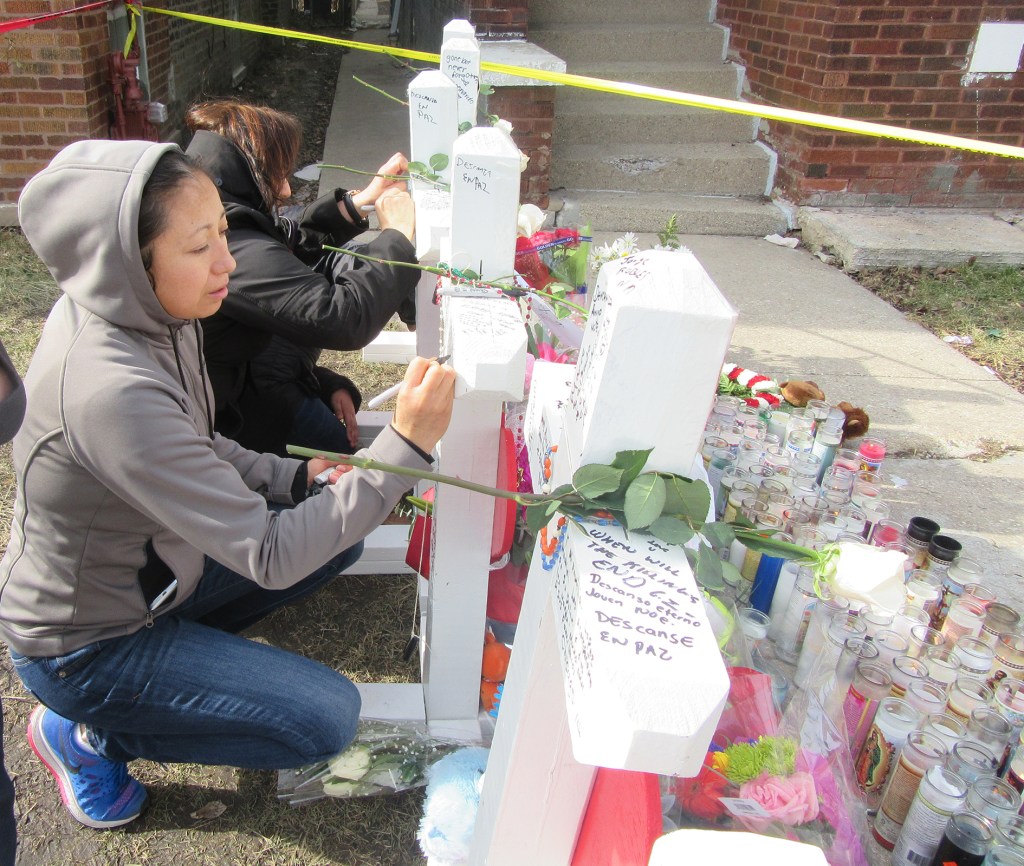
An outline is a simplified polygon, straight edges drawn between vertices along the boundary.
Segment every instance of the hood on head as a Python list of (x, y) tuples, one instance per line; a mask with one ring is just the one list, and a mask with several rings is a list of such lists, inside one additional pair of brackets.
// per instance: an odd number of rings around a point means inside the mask
[(197, 130), (185, 152), (210, 173), (225, 204), (234, 202), (270, 215), (272, 209), (263, 199), (252, 168), (241, 150), (230, 140), (216, 133), (206, 130)]
[(139, 141), (84, 140), (67, 146), (55, 156), (48, 166), (28, 181), (19, 199), (19, 218), (24, 234), (64, 292), (79, 305), (115, 325), (138, 330), (164, 333), (168, 325), (180, 321), (168, 314), (159, 303), (142, 263), (138, 240), (138, 219), (142, 193), (158, 160), (168, 151), (178, 149), (176, 144)]

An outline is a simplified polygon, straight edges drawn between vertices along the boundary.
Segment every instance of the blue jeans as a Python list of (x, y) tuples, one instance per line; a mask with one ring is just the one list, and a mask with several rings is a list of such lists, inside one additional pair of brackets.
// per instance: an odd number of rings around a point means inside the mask
[(358, 690), (347, 678), (324, 665), (281, 649), (257, 643), (233, 634), (283, 606), (315, 591), (360, 557), (362, 542), (343, 552), (301, 582), (282, 590), (267, 590), (207, 558), (202, 579), (193, 595), (181, 606), (131, 635), (99, 641), (60, 657), (24, 657), (12, 652), (15, 669), (28, 689), (60, 716), (88, 725), (91, 743), (100, 755), (117, 762), (143, 758), (163, 763), (186, 762), (263, 769), (293, 768), (334, 756), (354, 738), (360, 707)]
[(348, 454), (355, 452), (349, 442), (347, 429), (321, 399), (314, 397), (306, 397), (295, 414), (287, 442), (314, 449), (320, 449)]
[[(0, 866), (14, 866), (15, 862), (16, 842), (16, 821), (14, 813), (14, 788), (3, 762), (2, 738), (0, 740)], [(0, 708), (0, 733), (3, 728), (2, 706)]]

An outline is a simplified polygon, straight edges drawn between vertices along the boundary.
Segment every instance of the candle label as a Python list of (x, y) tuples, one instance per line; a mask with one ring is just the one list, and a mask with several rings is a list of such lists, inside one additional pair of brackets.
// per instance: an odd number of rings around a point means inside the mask
[(876, 839), (891, 852), (897, 839), (918, 788), (925, 772), (913, 766), (902, 754), (893, 773), (875, 820), (873, 831)]
[(856, 763), (855, 770), (857, 781), (862, 791), (866, 793), (875, 793), (880, 792), (891, 771), (897, 750), (895, 744), (889, 740), (877, 723), (872, 725)]

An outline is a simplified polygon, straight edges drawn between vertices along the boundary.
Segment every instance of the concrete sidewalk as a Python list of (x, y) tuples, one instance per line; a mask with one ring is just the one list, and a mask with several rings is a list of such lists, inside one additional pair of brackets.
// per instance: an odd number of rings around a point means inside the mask
[[(815, 380), (833, 403), (843, 400), (864, 408), (871, 417), (871, 431), (887, 440), (890, 455), (882, 468), (890, 484), (885, 492), (895, 518), (904, 521), (915, 514), (930, 517), (964, 544), (965, 554), (982, 563), (986, 579), (1005, 601), (1024, 609), (1024, 532), (1020, 506), (1024, 501), (1024, 452), (1024, 425), (1024, 397), (877, 298), (842, 272), (801, 249), (790, 250), (759, 239), (701, 236), (683, 237), (740, 315), (729, 360), (781, 381), (792, 378)], [(408, 150), (407, 109), (351, 80), (353, 75), (402, 98), (413, 74), (382, 55), (353, 51), (342, 62), (323, 161), (374, 171), (395, 150)], [(361, 177), (327, 170), (321, 188), (363, 186)], [(360, 39), (384, 41), (384, 31), (361, 31)], [(984, 463), (970, 456), (1006, 450), (1006, 454)], [(641, 249), (649, 248), (654, 238), (641, 236)], [(962, 235), (948, 238), (952, 249)]]

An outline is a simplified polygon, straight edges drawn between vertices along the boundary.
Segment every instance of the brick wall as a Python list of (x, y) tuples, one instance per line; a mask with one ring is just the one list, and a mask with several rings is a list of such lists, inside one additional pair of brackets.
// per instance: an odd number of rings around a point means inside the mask
[[(1024, 145), (1024, 72), (972, 82), (964, 78), (971, 44), (981, 21), (1024, 21), (1024, 3), (1001, 0), (717, 0), (717, 20), (731, 28), (730, 49), (746, 67), (752, 100), (774, 105), (1020, 146)], [(966, 151), (918, 145), (772, 122), (763, 136), (779, 155), (778, 189), (799, 203), (811, 205), (940, 206), (1016, 208), (1024, 206), (1024, 161), (976, 155)]]
[(521, 177), (520, 199), (546, 209), (549, 203), (551, 147), (554, 118), (555, 88), (548, 86), (496, 86), (494, 93), (487, 97), (487, 111), (511, 123), (513, 127), (513, 138), (517, 146), (531, 159)]
[[(105, 136), (107, 126), (107, 13), (100, 11), (46, 23), (8, 33), (0, 41), (0, 202), (15, 203), (26, 179), (44, 166), (60, 148), (76, 140), (93, 136)], [(72, 8), (79, 0), (0, 0), (0, 20), (12, 20)]]
[(451, 19), (462, 18), (469, 19), (476, 29), (478, 39), (521, 39), (526, 37), (528, 18), (528, 0), (407, 0), (400, 11), (401, 45), (419, 50), (434, 52), (440, 52), (443, 28)]
[[(43, 167), (67, 143), (89, 137), (108, 138), (112, 99), (107, 60), (110, 42), (106, 10), (100, 9), (9, 32), (0, 41), (0, 224), (13, 222), (13, 206), (25, 181)], [(229, 90), (234, 72), (255, 61), (262, 46), (272, 39), (156, 14), (145, 14), (145, 28), (151, 99), (167, 104), (170, 120), (159, 129), (163, 140), (176, 139), (185, 108), (196, 98)], [(217, 17), (260, 22), (265, 15), (272, 15), (267, 23), (279, 24), (287, 14), (290, 0), (150, 0), (149, 5)], [(82, 0), (0, 0), (0, 20), (11, 20), (72, 8)]]
[(475, 25), (478, 39), (526, 39), (528, 28), (528, 0), (470, 0), (470, 21)]

